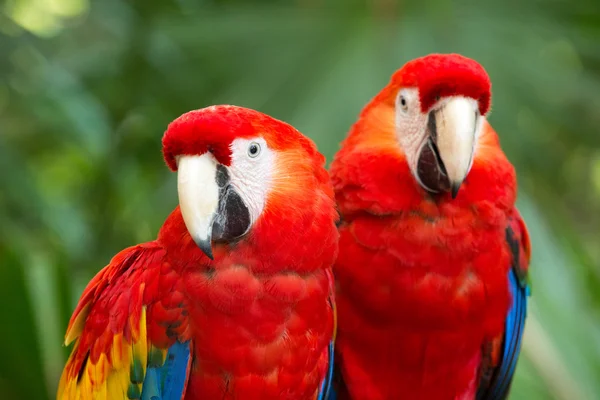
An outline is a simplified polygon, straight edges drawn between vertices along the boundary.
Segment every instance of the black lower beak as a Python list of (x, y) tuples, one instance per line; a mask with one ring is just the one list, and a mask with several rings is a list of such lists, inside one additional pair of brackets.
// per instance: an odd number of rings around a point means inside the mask
[(434, 139), (430, 136), (422, 147), (417, 164), (417, 172), (418, 178), (422, 186), (427, 190), (434, 193), (443, 192), (447, 192), (452, 187), (447, 176), (445, 167), (441, 159), (436, 145)]
[(436, 143), (437, 137), (437, 127), (435, 111), (431, 111), (428, 116), (427, 135), (427, 140), (421, 149), (417, 163), (417, 177), (423, 187), (427, 190), (435, 193), (448, 191), (451, 185), (447, 175), (446, 169), (442, 160)]
[(241, 197), (230, 183), (230, 178), (227, 169), (221, 165), (217, 165), (216, 181), (219, 188), (218, 208), (213, 217), (207, 238), (195, 240), (196, 244), (204, 253), (209, 259), (214, 259), (212, 248), (213, 242), (231, 242), (243, 236), (249, 229), (251, 222), (249, 210), (244, 203)]
[(236, 240), (245, 234), (248, 230), (250, 226), (250, 214), (248, 209), (240, 196), (231, 185), (228, 185), (220, 190), (218, 211), (214, 219), (212, 227), (212, 240), (227, 242)]

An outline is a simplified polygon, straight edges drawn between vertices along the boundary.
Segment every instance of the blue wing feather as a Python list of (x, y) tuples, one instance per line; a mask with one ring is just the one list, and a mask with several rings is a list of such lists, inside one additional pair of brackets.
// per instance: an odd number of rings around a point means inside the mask
[(521, 285), (513, 268), (510, 269), (509, 276), (509, 282), (510, 290), (513, 301), (511, 308), (506, 319), (506, 324), (502, 357), (490, 387), (486, 392), (484, 396), (478, 396), (478, 399), (495, 400), (505, 399), (508, 395), (520, 351), (527, 310), (527, 298), (528, 294), (527, 285)]
[(322, 384), (320, 391), (318, 395), (317, 400), (335, 400), (336, 396), (331, 384), (332, 382), (334, 371), (334, 343), (335, 342), (331, 341), (328, 347), (329, 362), (327, 372)]
[(521, 249), (521, 245), (515, 236), (513, 229), (509, 227), (506, 232), (506, 239), (512, 253), (513, 259), (513, 264), (509, 271), (509, 287), (512, 299), (512, 304), (506, 319), (501, 361), (492, 373), (491, 379), (488, 384), (480, 386), (477, 395), (477, 400), (501, 400), (507, 398), (516, 367), (517, 361), (519, 356), (527, 311), (527, 300), (530, 295), (530, 288), (526, 279), (522, 276), (519, 263), (521, 259), (520, 255)]
[(181, 343), (176, 341), (168, 350), (164, 364), (159, 367), (148, 367), (142, 390), (141, 400), (181, 400), (184, 394), (191, 360), (190, 353), (190, 342)]

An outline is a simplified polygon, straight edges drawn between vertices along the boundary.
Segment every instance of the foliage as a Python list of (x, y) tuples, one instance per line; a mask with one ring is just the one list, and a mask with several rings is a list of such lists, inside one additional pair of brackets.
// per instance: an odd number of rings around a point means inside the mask
[(161, 161), (160, 138), (168, 122), (188, 110), (220, 102), (253, 107), (289, 122), (314, 139), (329, 159), (364, 105), (406, 60), (432, 52), (458, 52), (479, 60), (490, 73), (494, 87), (492, 123), (500, 133), (505, 150), (517, 168), (520, 181), (520, 207), (532, 233), (534, 286), (524, 350), (511, 397), (515, 399), (592, 398), (600, 396), (600, 248), (596, 246), (600, 235), (600, 137), (595, 134), (600, 123), (600, 6), (596, 0), (538, 0), (493, 2), (436, 0), (428, 2), (397, 2), (393, 0), (212, 1), (178, 0), (151, 2), (64, 0), (12, 0), (0, 5), (0, 297), (4, 327), (0, 333), (6, 349), (0, 361), (0, 393), (3, 398), (52, 398), (67, 351), (60, 346), (68, 318), (86, 282), (119, 250), (134, 243), (151, 240), (176, 201), (175, 180)]

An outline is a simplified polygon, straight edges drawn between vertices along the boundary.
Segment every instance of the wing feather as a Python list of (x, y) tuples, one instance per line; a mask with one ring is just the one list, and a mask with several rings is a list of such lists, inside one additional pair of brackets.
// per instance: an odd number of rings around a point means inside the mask
[(334, 351), (337, 328), (337, 316), (335, 298), (335, 283), (333, 274), (331, 270), (327, 270), (327, 274), (329, 282), (329, 304), (332, 310), (333, 326), (333, 335), (328, 347), (328, 367), (316, 400), (331, 400), (335, 399), (335, 393), (332, 387), (332, 383), (334, 375)]
[[(65, 344), (75, 343), (60, 380), (57, 396), (58, 400), (109, 399), (132, 399), (173, 400), (183, 398), (191, 361), (191, 343), (183, 338), (167, 340), (165, 331), (160, 337), (150, 337), (148, 327), (151, 322), (148, 317), (154, 304), (160, 300), (157, 293), (147, 293), (147, 283), (155, 283), (164, 263), (165, 252), (158, 244), (153, 242), (124, 249), (112, 259), (110, 263), (93, 278), (84, 291), (69, 324), (65, 337)], [(183, 312), (175, 313), (176, 319), (171, 322), (183, 324)]]
[[(530, 241), (526, 226), (516, 207), (513, 214), (509, 219), (509, 223), (506, 229), (506, 241), (512, 255), (512, 262), (508, 279), (512, 302), (505, 324), (505, 331), (502, 339), (484, 345), (483, 359), (486, 360), (482, 366), (481, 377), (477, 395), (477, 400), (500, 400), (508, 397), (517, 362), (520, 352), (527, 311), (527, 299), (530, 294), (530, 288), (527, 276), (530, 259)], [(501, 357), (493, 356), (501, 349)]]

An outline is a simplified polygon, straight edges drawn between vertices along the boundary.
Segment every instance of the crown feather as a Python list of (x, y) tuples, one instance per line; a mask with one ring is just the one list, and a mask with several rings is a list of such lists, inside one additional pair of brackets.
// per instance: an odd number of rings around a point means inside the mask
[(413, 60), (407, 63), (392, 76), (391, 84), (396, 87), (416, 87), (419, 91), (422, 112), (427, 112), (441, 97), (456, 96), (463, 96), (472, 98), (478, 101), (480, 114), (484, 115), (490, 110), (491, 96), (491, 81), (485, 69), (476, 61), (458, 54), (432, 54)]

